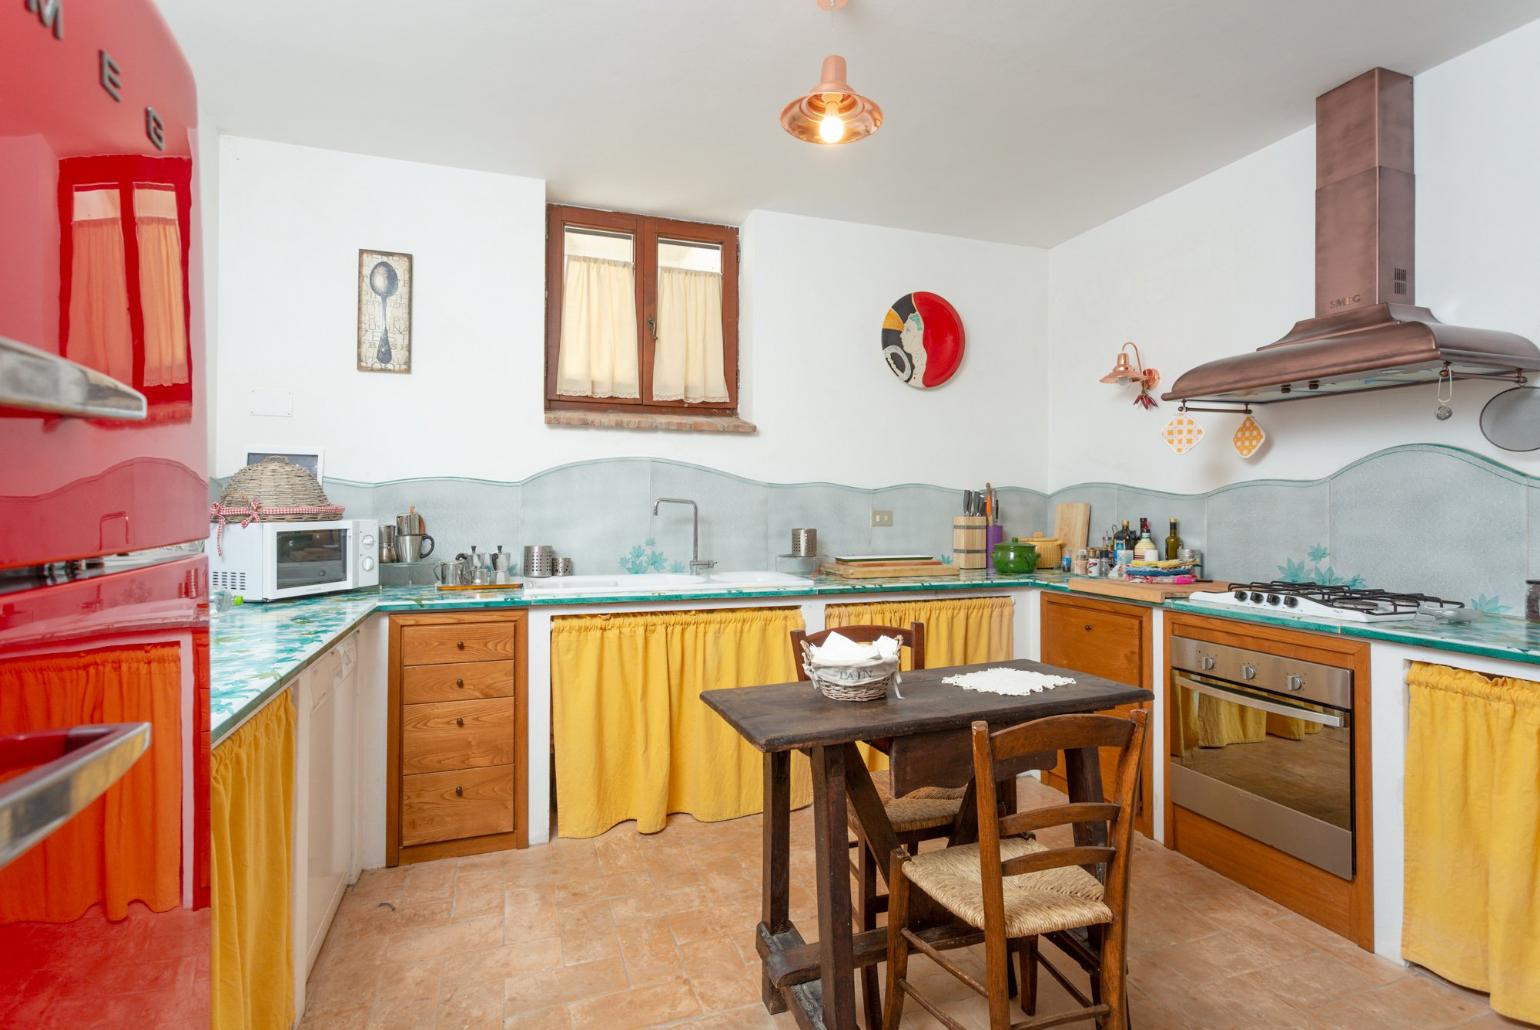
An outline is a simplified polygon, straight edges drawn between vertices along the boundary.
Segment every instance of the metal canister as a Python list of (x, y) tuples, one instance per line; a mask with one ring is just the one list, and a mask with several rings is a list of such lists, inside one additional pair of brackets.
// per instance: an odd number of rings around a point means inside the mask
[(818, 553), (817, 529), (813, 528), (793, 528), (791, 532), (791, 546), (790, 555), (797, 557), (816, 557)]
[(547, 545), (526, 545), (523, 550), (523, 573), (526, 577), (535, 578), (546, 578), (554, 574), (555, 556), (554, 547)]

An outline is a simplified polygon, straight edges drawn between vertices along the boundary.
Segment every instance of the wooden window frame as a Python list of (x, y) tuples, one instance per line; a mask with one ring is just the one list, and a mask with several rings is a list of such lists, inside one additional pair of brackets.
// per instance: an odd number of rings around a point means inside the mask
[[(545, 411), (571, 411), (736, 416), (739, 395), (738, 336), (739, 304), (739, 233), (737, 227), (559, 205), (548, 205), (546, 287)], [(638, 339), (639, 398), (588, 398), (560, 395), (557, 391), (565, 260), (565, 232), (570, 228), (629, 234), (633, 238)], [(721, 247), (724, 374), (728, 396), (726, 403), (651, 400), (656, 337), (650, 327), (655, 324), (657, 305), (657, 245), (663, 239), (712, 244)]]

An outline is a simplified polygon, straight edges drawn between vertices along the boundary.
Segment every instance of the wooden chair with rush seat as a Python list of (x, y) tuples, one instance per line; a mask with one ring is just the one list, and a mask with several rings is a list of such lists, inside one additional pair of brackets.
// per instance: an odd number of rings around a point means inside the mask
[[(986, 723), (974, 722), (972, 734), (979, 842), (916, 855), (895, 848), (890, 874), (889, 949), (884, 1030), (897, 1030), (907, 995), (952, 1030), (964, 1027), (908, 982), (907, 965), (911, 949), (922, 952), (988, 1001), (991, 1030), (1024, 1030), (1090, 1019), (1106, 1030), (1122, 1030), (1127, 1024), (1125, 969), (1129, 868), (1140, 760), (1146, 733), (1147, 712), (1140, 710), (1125, 718), (1096, 715), (1054, 716), (990, 733)], [(1061, 804), (1002, 816), (995, 797), (999, 763), (1028, 753), (1091, 748), (1117, 750), (1117, 777), (1110, 802)], [(986, 984), (981, 984), (906, 925), (910, 890), (923, 891), (962, 925), (984, 933)], [(1041, 963), (1081, 1003), (1082, 1009), (1010, 1022), (1009, 952), (1014, 949), (1021, 955), (1021, 1006), (1029, 1017), (1035, 1016), (1037, 964)], [(1069, 953), (1092, 972), (1091, 996), (1081, 991), (1036, 948), (1041, 935), (1064, 941)], [(1034, 831), (1067, 824), (1080, 831), (1074, 846), (1048, 848), (1035, 839)], [(1089, 944), (1077, 944), (1074, 932), (1084, 928)], [(954, 934), (958, 946), (977, 940)], [(1098, 866), (1106, 870), (1105, 881), (1092, 873)]]
[[(924, 787), (895, 799), (889, 790), (887, 777), (877, 775), (873, 780), (900, 843), (915, 851), (921, 842), (948, 838), (967, 788)], [(916, 621), (906, 628), (854, 624), (811, 634), (798, 630), (790, 634), (795, 668), (803, 670), (803, 642), (816, 646), (834, 632), (859, 643), (869, 643), (883, 636), (896, 637), (911, 653), (911, 669), (925, 669), (925, 625)], [(856, 917), (860, 930), (875, 930), (877, 913), (886, 909), (887, 897), (879, 893), (880, 880), (875, 858), (860, 836), (857, 822), (852, 815), (850, 824), (858, 839), (852, 844), (858, 853), (853, 866), (857, 878)], [(862, 970), (862, 992), (869, 1025), (875, 1027), (881, 1020), (880, 974), (874, 965)], [(885, 741), (872, 741), (871, 746), (886, 751)]]

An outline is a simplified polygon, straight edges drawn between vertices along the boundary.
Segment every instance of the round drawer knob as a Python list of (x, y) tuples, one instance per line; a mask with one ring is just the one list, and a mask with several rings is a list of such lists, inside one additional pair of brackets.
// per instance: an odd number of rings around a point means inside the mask
[(1092, 631), (1093, 628), (1091, 624), (1084, 624), (1084, 630), (1088, 632)]
[(464, 726), (464, 717), (457, 717), (456, 722), (457, 726), (462, 727)]
[(459, 640), (456, 645), (458, 649), (463, 650), (465, 649), (465, 643), (463, 640)]
[(458, 797), (463, 797), (463, 787), (459, 786), (456, 786), (455, 791), (455, 795)]
[(457, 677), (455, 683), (458, 688), (463, 688), (465, 684), (463, 677)]

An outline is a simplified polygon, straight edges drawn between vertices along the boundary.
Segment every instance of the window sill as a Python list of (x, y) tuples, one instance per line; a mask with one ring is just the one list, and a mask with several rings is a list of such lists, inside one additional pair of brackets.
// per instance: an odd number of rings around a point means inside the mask
[(736, 416), (713, 416), (688, 414), (629, 413), (609, 411), (592, 411), (561, 410), (545, 412), (545, 424), (549, 426), (587, 428), (603, 428), (654, 431), (672, 431), (747, 434), (757, 434), (757, 426)]

